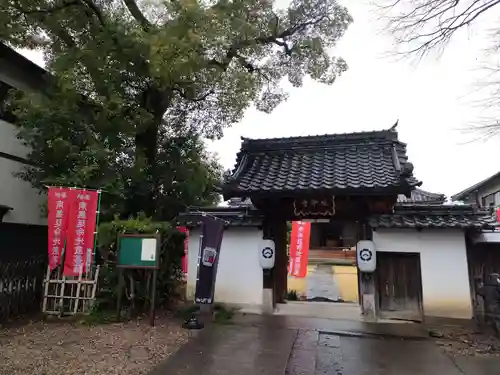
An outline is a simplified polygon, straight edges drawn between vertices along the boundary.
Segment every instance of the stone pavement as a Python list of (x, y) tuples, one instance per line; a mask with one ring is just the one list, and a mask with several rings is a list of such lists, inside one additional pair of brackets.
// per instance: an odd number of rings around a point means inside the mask
[(277, 329), (311, 330), (335, 333), (352, 336), (361, 336), (391, 337), (411, 339), (425, 339), (429, 337), (427, 332), (422, 325), (407, 323), (375, 323), (365, 322), (355, 319), (351, 320), (341, 319), (333, 319), (311, 318), (292, 316), (266, 316), (254, 314), (247, 314), (243, 315), (236, 315), (233, 320), (233, 323), (242, 326), (262, 326)]
[(461, 357), (452, 359), (457, 367), (461, 369), (463, 374), (470, 375), (487, 375), (500, 374), (500, 358), (476, 357)]
[(213, 325), (204, 329), (163, 364), (152, 371), (149, 375), (274, 375), (283, 374), (287, 363), (297, 334), (296, 330), (280, 329), (269, 329), (265, 327), (253, 327), (249, 326), (243, 327), (235, 325)]
[(324, 332), (312, 331), (299, 331), (286, 372), (287, 375), (372, 375), (464, 375), (447, 356), (445, 356), (431, 341), (417, 340), (408, 340), (368, 338), (341, 336)]
[(212, 325), (199, 332), (197, 337), (193, 339), (154, 371), (149, 375), (344, 375), (498, 375), (500, 371), (500, 362), (486, 359), (450, 358), (427, 336), (421, 326), (414, 324), (372, 324), (337, 320), (254, 316), (236, 316), (234, 324), (228, 325)]

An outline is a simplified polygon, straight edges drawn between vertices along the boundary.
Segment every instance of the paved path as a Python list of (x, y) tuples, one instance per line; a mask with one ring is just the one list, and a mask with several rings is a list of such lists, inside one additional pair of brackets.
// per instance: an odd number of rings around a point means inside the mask
[(287, 375), (400, 375), (464, 375), (448, 357), (441, 353), (439, 349), (429, 341), (424, 341), (351, 337), (315, 331), (299, 331), (287, 369)]
[[(206, 328), (168, 360), (149, 375), (337, 375), (499, 375), (500, 362), (472, 359), (451, 359), (431, 340), (423, 338), (422, 330), (418, 325), (402, 324), (383, 324), (369, 325), (343, 321), (312, 319), (286, 319), (282, 317), (244, 317), (236, 320), (234, 325), (214, 325)], [(403, 335), (405, 339), (397, 338), (398, 334)]]
[(203, 329), (197, 337), (193, 339), (163, 364), (154, 370), (150, 375), (278, 375), (283, 373), (287, 363), (297, 334), (296, 330), (280, 329), (270, 329), (266, 327), (259, 327), (228, 325), (216, 325)]

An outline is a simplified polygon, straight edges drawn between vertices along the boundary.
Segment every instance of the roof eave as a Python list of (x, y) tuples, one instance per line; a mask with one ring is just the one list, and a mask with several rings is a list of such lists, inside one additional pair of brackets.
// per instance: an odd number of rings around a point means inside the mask
[(481, 188), (495, 178), (500, 177), (500, 172), (497, 172), (497, 173), (469, 187), (458, 193), (451, 196), (452, 201), (458, 201), (462, 200), (472, 193), (476, 191)]
[(356, 196), (366, 195), (370, 196), (377, 195), (388, 195), (409, 194), (414, 187), (413, 185), (402, 186), (376, 187), (351, 188), (341, 189), (295, 189), (273, 190), (263, 190), (254, 191), (233, 189), (230, 182), (223, 186), (222, 193), (224, 200), (227, 200), (236, 197), (242, 198), (263, 196), (276, 197), (286, 195), (287, 197), (294, 196), (302, 196), (305, 194), (326, 194), (340, 196), (351, 195)]
[[(0, 60), (5, 62), (7, 69), (14, 69), (17, 74), (20, 81), (22, 81), (33, 90), (39, 90), (43, 91), (53, 78), (48, 71), (33, 62), (22, 55), (6, 44), (0, 42)], [(22, 88), (13, 86), (14, 88), (20, 89)]]
[(253, 207), (190, 207), (187, 211), (178, 215), (177, 220), (177, 224), (186, 226), (190, 228), (198, 227), (201, 225), (203, 216), (213, 216), (225, 221), (225, 227), (258, 227), (262, 225), (262, 217), (259, 211)]

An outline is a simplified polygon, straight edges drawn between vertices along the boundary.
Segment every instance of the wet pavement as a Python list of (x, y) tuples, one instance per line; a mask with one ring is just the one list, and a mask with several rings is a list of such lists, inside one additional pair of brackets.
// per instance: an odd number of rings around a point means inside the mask
[(284, 373), (297, 333), (295, 330), (283, 329), (270, 329), (266, 327), (258, 327), (230, 325), (212, 325), (199, 332), (198, 336), (190, 341), (163, 364), (156, 368), (150, 375), (276, 375)]
[(410, 323), (377, 323), (365, 322), (357, 320), (312, 318), (289, 316), (266, 316), (254, 314), (246, 314), (244, 315), (236, 315), (233, 319), (233, 323), (242, 326), (261, 326), (276, 329), (290, 329), (336, 333), (343, 336), (372, 336), (389, 338), (391, 337), (420, 340), (429, 338), (428, 332), (422, 325)]
[(447, 356), (445, 356), (431, 341), (423, 341), (340, 336), (331, 333), (312, 331), (299, 331), (286, 371), (286, 375), (408, 375), (464, 375)]
[(193, 339), (168, 360), (153, 371), (150, 375), (309, 375), (495, 375), (500, 374), (500, 361), (472, 358), (450, 358), (424, 333), (422, 326), (414, 324), (373, 324), (337, 320), (254, 316), (236, 316), (234, 324), (228, 325), (212, 325), (199, 332)]

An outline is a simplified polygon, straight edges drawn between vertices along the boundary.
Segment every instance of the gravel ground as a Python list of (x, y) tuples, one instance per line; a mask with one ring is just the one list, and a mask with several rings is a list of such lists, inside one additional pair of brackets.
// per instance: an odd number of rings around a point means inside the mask
[(157, 319), (156, 327), (150, 327), (146, 321), (119, 323), (95, 326), (88, 326), (78, 323), (48, 322), (38, 322), (14, 328), (0, 330), (0, 375), (126, 375), (136, 375), (148, 373), (156, 364), (165, 359), (189, 339), (189, 333), (181, 328), (178, 322), (163, 317)]
[(500, 340), (492, 335), (475, 331), (472, 329), (454, 326), (445, 326), (432, 330), (431, 334), (436, 340), (437, 344), (443, 348), (448, 353), (454, 356), (489, 356), (500, 357)]

